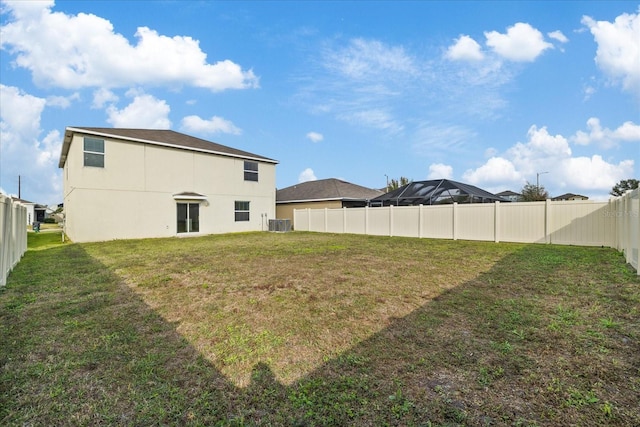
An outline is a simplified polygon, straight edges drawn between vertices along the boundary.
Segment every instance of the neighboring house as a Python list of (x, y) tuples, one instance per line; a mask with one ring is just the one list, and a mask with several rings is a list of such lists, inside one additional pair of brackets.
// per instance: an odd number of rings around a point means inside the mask
[(550, 200), (555, 201), (564, 201), (583, 200), (588, 200), (588, 196), (579, 195), (571, 193), (567, 193), (560, 196), (555, 197)]
[(169, 130), (66, 127), (59, 165), (63, 170), (64, 194), (65, 232), (72, 241), (80, 242), (119, 239), (177, 236), (262, 230), (265, 217), (275, 218), (275, 171), (278, 161)]
[(313, 209), (353, 207), (362, 207), (367, 206), (369, 200), (382, 194), (381, 191), (364, 187), (337, 179), (332, 178), (305, 182), (281, 189), (276, 191), (276, 214), (278, 219), (291, 219), (293, 227), (293, 209), (304, 209), (308, 208)]
[(438, 180), (415, 181), (409, 183), (397, 189), (375, 198), (370, 201), (370, 206), (374, 207), (387, 206), (408, 206), (429, 205), (459, 203), (492, 203), (497, 201), (504, 202), (508, 202), (508, 200), (472, 185), (467, 184), (447, 179), (436, 179)]
[(496, 193), (496, 196), (498, 196), (510, 201), (511, 202), (518, 202), (522, 200), (522, 195), (518, 193), (508, 190), (498, 193)]
[(27, 225), (30, 226), (35, 222), (43, 222), (46, 216), (46, 206), (41, 205), (19, 198), (15, 197), (11, 197), (12, 200), (26, 207), (27, 211)]

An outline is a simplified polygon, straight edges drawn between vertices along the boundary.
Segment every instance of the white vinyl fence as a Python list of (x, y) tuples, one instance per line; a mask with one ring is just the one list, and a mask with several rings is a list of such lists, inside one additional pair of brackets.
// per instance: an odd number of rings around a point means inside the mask
[(628, 192), (622, 197), (614, 199), (614, 206), (609, 215), (615, 224), (614, 244), (612, 246), (625, 254), (626, 261), (632, 265), (640, 276), (640, 253), (639, 249), (640, 243), (640, 188)]
[(638, 271), (638, 235), (639, 231), (638, 202), (638, 190), (621, 197), (605, 202), (581, 201), (557, 201), (514, 203), (470, 204), (457, 204), (425, 206), (325, 209), (308, 209), (294, 210), (294, 226), (296, 230), (305, 231), (427, 238), (474, 240), (501, 242), (544, 243), (569, 245), (614, 247), (624, 252), (627, 259)]
[(13, 202), (10, 198), (0, 194), (0, 286), (4, 286), (9, 273), (18, 262), (26, 250), (27, 244), (27, 210), (25, 206)]

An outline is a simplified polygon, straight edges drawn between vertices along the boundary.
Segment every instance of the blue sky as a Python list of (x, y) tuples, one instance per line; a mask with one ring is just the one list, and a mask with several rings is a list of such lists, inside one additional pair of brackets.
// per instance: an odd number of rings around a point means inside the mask
[(22, 198), (51, 205), (62, 201), (62, 180), (58, 162), (65, 126), (168, 128), (279, 160), (276, 185), (281, 188), (312, 179), (339, 178), (367, 187), (382, 188), (388, 178), (408, 177), (413, 180), (448, 178), (476, 185), (489, 191), (520, 190), (526, 182), (535, 183), (537, 176), (552, 196), (570, 192), (605, 200), (616, 181), (640, 176), (640, 3), (607, 1), (530, 2), (274, 1), (0, 1), (0, 191), (17, 195), (19, 174), (22, 178)]

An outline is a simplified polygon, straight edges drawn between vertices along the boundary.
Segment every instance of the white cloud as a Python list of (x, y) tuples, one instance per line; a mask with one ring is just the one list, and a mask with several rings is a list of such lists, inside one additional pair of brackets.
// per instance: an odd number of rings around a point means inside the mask
[(46, 104), (46, 100), (25, 93), (16, 87), (0, 84), (0, 102), (4, 105), (0, 110), (0, 116), (2, 123), (1, 129), (3, 134), (2, 142), (4, 147), (13, 143), (17, 143), (23, 137), (30, 140), (37, 138), (40, 131), (40, 117)]
[(401, 46), (389, 46), (377, 40), (368, 40), (360, 38), (351, 39), (348, 46), (337, 51), (326, 52), (326, 66), (349, 78), (360, 79), (373, 75), (387, 74), (390, 78), (394, 75), (403, 74), (413, 74), (417, 71), (413, 59), (405, 51)]
[(482, 166), (474, 170), (467, 170), (463, 175), (464, 180), (473, 184), (480, 184), (487, 185), (500, 184), (506, 182), (519, 182), (522, 180), (522, 176), (516, 169), (512, 162), (502, 157), (492, 157)]
[(170, 129), (171, 123), (168, 116), (170, 108), (164, 100), (160, 100), (148, 94), (139, 94), (134, 96), (133, 101), (127, 106), (120, 110), (113, 105), (106, 109), (108, 115), (107, 122), (115, 127), (126, 128)]
[(417, 155), (432, 156), (434, 151), (443, 151), (449, 153), (461, 150), (473, 140), (476, 136), (475, 132), (461, 126), (444, 124), (440, 125), (429, 124), (425, 125), (418, 129), (413, 137), (415, 141), (412, 145), (412, 149)]
[(582, 192), (587, 194), (605, 194), (620, 180), (633, 176), (634, 160), (628, 159), (616, 163), (608, 162), (599, 155), (573, 157), (567, 138), (561, 135), (551, 135), (545, 127), (531, 126), (527, 134), (528, 138), (527, 142), (518, 142), (501, 156), (493, 157), (476, 169), (467, 170), (462, 178), (476, 185), (509, 188), (517, 190), (526, 182), (535, 182), (537, 173), (545, 172), (543, 185), (551, 194), (565, 192)]
[(368, 109), (370, 110), (365, 110), (340, 114), (338, 118), (351, 123), (385, 131), (392, 133), (402, 132), (403, 126), (389, 113), (381, 109)]
[(617, 164), (608, 163), (599, 155), (594, 155), (590, 157), (578, 157), (565, 159), (562, 163), (562, 167), (556, 171), (561, 183), (568, 188), (576, 188), (579, 190), (610, 190), (618, 181), (633, 176), (634, 160), (626, 160), (622, 161)]
[(237, 135), (241, 134), (242, 130), (234, 125), (232, 122), (221, 117), (215, 116), (208, 120), (203, 119), (196, 115), (183, 117), (182, 121), (181, 128), (189, 132), (209, 134), (214, 134), (223, 133)]
[(318, 179), (315, 175), (314, 171), (310, 168), (306, 168), (306, 169), (302, 171), (299, 175), (298, 180), (299, 183), (310, 181), (314, 181)]
[(507, 155), (518, 169), (526, 176), (534, 175), (538, 170), (544, 170), (544, 165), (555, 164), (559, 159), (571, 157), (572, 153), (567, 140), (563, 135), (550, 135), (546, 127), (538, 128), (534, 125), (530, 127), (527, 134), (529, 139), (526, 143), (518, 142), (507, 151)]
[(72, 102), (80, 99), (80, 94), (77, 92), (69, 96), (51, 96), (47, 97), (47, 106), (51, 106), (58, 107), (64, 109), (70, 107)]
[(136, 32), (137, 43), (132, 45), (123, 35), (116, 33), (110, 21), (92, 14), (69, 15), (59, 12), (52, 12), (53, 2), (12, 2), (3, 4), (15, 19), (1, 27), (2, 34), (1, 47), (16, 56), (15, 65), (29, 70), (38, 85), (68, 88), (99, 87), (123, 87), (133, 85), (188, 85), (217, 91), (258, 87), (258, 79), (251, 70), (246, 71), (230, 60), (224, 60), (211, 64), (207, 62), (207, 54), (200, 49), (199, 41), (187, 36), (168, 37), (146, 27), (139, 27)]
[(439, 163), (436, 164), (431, 164), (429, 167), (429, 173), (427, 177), (428, 180), (435, 179), (452, 179), (453, 175), (453, 170), (452, 166)]
[(616, 129), (612, 130), (608, 128), (602, 128), (599, 118), (591, 117), (587, 122), (588, 132), (581, 131), (577, 131), (573, 137), (571, 137), (571, 141), (579, 145), (585, 145), (596, 144), (603, 148), (610, 148), (617, 145), (620, 142), (640, 142), (640, 126), (630, 121), (624, 123)]
[(322, 134), (315, 132), (310, 132), (306, 134), (306, 138), (310, 140), (315, 143), (317, 143), (323, 140), (324, 138)]
[(455, 42), (454, 44), (449, 47), (446, 54), (447, 58), (454, 60), (467, 60), (476, 61), (481, 60), (485, 57), (481, 50), (481, 46), (472, 38), (466, 35), (461, 35)]
[(486, 44), (491, 48), (499, 55), (509, 60), (519, 62), (532, 62), (547, 49), (552, 48), (553, 45), (545, 41), (541, 32), (530, 25), (526, 23), (517, 23), (507, 29), (507, 33), (503, 34), (496, 31), (485, 32)]
[(584, 97), (584, 101), (586, 101), (590, 99), (592, 95), (596, 92), (596, 88), (590, 85), (586, 85), (583, 87)]
[(640, 12), (636, 14), (624, 13), (616, 18), (614, 22), (602, 21), (596, 21), (585, 15), (581, 22), (589, 28), (598, 46), (595, 60), (599, 68), (614, 82), (621, 82), (623, 88), (640, 98), (640, 41)]
[(108, 89), (104, 88), (101, 88), (94, 91), (93, 96), (93, 100), (91, 108), (95, 109), (99, 109), (103, 108), (107, 104), (112, 104), (116, 103), (119, 99), (117, 95)]
[[(0, 84), (0, 180), (5, 189), (20, 174), (22, 178), (22, 198), (39, 203), (58, 203), (62, 197), (61, 177), (56, 166), (59, 157), (62, 139), (57, 129), (50, 132), (41, 140), (41, 115), (48, 101), (26, 93), (15, 87)], [(15, 188), (17, 194), (17, 182)]]
[(547, 33), (548, 37), (552, 39), (554, 39), (560, 42), (561, 43), (567, 43), (569, 40), (561, 31), (557, 30), (552, 32)]

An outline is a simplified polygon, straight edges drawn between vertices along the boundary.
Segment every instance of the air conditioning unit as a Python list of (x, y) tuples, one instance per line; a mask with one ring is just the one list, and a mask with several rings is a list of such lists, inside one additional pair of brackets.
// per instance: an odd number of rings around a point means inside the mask
[(291, 231), (291, 220), (289, 219), (270, 219), (268, 223), (268, 230), (271, 232), (287, 232)]

